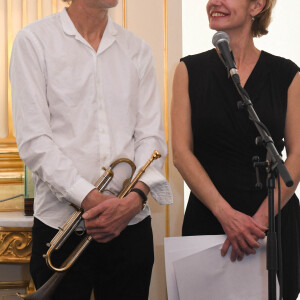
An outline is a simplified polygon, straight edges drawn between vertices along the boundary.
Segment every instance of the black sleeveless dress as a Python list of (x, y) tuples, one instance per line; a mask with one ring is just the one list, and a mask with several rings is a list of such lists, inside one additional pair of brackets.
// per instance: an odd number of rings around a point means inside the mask
[[(255, 138), (259, 135), (257, 129), (249, 119), (247, 111), (238, 109), (237, 104), (241, 99), (235, 87), (215, 49), (203, 53), (186, 57), (181, 59), (187, 67), (189, 79), (189, 92), (191, 104), (191, 115), (194, 149), (194, 153), (205, 169), (219, 192), (229, 203), (233, 208), (251, 216), (255, 213), (260, 205), (267, 195), (266, 180), (266, 171), (260, 170), (260, 177), (263, 184), (263, 189), (259, 191), (255, 189), (256, 180), (255, 169), (253, 168), (252, 157), (259, 156), (261, 161), (266, 160), (266, 151), (264, 147), (260, 147), (255, 144)], [(245, 86), (256, 112), (260, 119), (268, 128), (279, 153), (283, 150), (284, 145), (283, 141), (287, 106), (287, 91), (299, 68), (291, 61), (262, 51), (260, 57)], [(300, 212), (299, 201), (295, 194), (282, 210), (282, 244), (283, 266), (283, 294), (285, 300), (295, 300), (300, 290)], [(183, 229), (183, 235), (211, 235), (224, 233), (220, 224), (210, 211), (191, 193), (184, 218)]]

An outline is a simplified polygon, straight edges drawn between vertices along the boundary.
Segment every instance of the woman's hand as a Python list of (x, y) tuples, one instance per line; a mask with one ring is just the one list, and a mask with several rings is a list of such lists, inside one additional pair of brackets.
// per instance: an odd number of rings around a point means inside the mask
[(245, 253), (247, 255), (256, 253), (255, 248), (259, 248), (260, 244), (257, 240), (264, 238), (267, 227), (262, 225), (253, 218), (245, 214), (231, 208), (223, 213), (221, 217), (218, 218), (227, 236), (227, 238), (224, 243), (221, 250), (221, 255), (224, 256), (227, 254), (230, 245), (232, 245), (231, 260), (234, 261), (237, 259), (242, 260)]

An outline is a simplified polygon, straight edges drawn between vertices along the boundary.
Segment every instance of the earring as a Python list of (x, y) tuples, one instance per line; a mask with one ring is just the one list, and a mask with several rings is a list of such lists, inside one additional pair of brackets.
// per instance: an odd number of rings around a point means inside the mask
[(255, 21), (255, 17), (252, 16), (251, 19), (253, 23)]

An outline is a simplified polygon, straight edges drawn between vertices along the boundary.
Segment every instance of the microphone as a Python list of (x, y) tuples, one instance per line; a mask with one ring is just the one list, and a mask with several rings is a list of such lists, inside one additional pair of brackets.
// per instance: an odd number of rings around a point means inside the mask
[(239, 76), (233, 56), (229, 46), (230, 39), (227, 33), (220, 31), (218, 31), (213, 35), (212, 42), (214, 46), (218, 49), (221, 55), (222, 60), (230, 75), (234, 81), (237, 80), (240, 82)]

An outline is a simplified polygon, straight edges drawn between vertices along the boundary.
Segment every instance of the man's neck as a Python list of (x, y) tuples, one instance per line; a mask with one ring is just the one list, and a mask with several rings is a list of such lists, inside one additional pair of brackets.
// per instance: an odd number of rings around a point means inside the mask
[(108, 21), (108, 9), (104, 9), (95, 7), (88, 6), (85, 1), (77, 0), (72, 2), (70, 6), (67, 9), (68, 14), (77, 30), (88, 43), (93, 47), (96, 52), (101, 42), (101, 40), (104, 32)]

